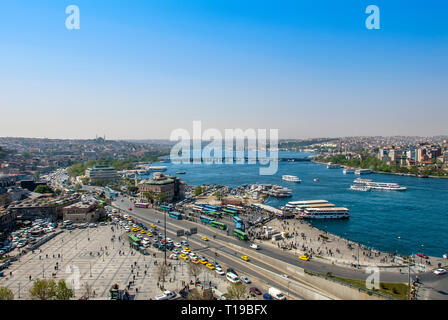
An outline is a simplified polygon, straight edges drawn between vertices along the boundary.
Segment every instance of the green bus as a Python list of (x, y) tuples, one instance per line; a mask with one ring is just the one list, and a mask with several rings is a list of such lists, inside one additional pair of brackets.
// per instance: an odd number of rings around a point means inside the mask
[(140, 239), (133, 235), (129, 235), (129, 239), (131, 242), (140, 243)]
[(244, 232), (238, 229), (234, 229), (233, 234), (236, 237), (241, 240), (248, 240), (248, 237), (247, 233)]
[(223, 230), (226, 230), (227, 229), (227, 225), (223, 223), (216, 221), (211, 221), (210, 225), (213, 227)]
[(225, 209), (220, 210), (225, 214), (228, 214), (232, 216), (234, 216), (238, 214), (238, 212), (236, 210), (224, 208)]
[(221, 219), (222, 218), (222, 214), (218, 212), (214, 211), (204, 211), (205, 214), (212, 217), (217, 219)]

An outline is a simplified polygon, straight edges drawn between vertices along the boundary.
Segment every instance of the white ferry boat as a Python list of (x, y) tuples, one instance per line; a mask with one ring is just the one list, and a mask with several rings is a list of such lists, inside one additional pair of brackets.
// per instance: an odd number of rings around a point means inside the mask
[(354, 191), (360, 191), (365, 192), (370, 191), (371, 188), (365, 185), (357, 184), (355, 184), (351, 186), (350, 189)]
[(327, 165), (327, 169), (337, 169), (341, 168), (341, 165), (337, 164), (332, 164), (330, 161)]
[(165, 166), (149, 166), (148, 169), (149, 172), (163, 172), (167, 170), (167, 167)]
[(372, 173), (372, 170), (368, 169), (358, 169), (353, 172), (357, 175), (370, 174)]
[(297, 215), (301, 218), (308, 219), (348, 219), (350, 215), (349, 210), (350, 209), (346, 208), (341, 207), (339, 208), (309, 208), (303, 209), (305, 210)]
[(298, 177), (293, 175), (283, 175), (282, 178), (282, 180), (290, 182), (300, 183), (301, 181), (302, 180)]
[(371, 190), (395, 191), (406, 191), (407, 189), (406, 187), (402, 186), (400, 186), (396, 183), (376, 182), (375, 182), (370, 179), (359, 179), (359, 178), (354, 180), (354, 183), (362, 186), (367, 187)]

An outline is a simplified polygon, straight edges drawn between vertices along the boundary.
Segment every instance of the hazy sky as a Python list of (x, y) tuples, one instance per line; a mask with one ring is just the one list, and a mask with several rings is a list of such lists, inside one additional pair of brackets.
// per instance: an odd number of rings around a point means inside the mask
[[(173, 129), (182, 128), (192, 131), (192, 120), (202, 120), (203, 128), (277, 128), (281, 138), (364, 135), (427, 135), (448, 134), (448, 28), (446, 22), (448, 3), (440, 0), (412, 1), (344, 0), (289, 1), (205, 0), (52, 0), (1, 0), (0, 5), (0, 136), (46, 137), (51, 138), (93, 138), (96, 134), (110, 138), (168, 138)], [(380, 10), (380, 30), (368, 30), (365, 26), (366, 6), (376, 4)], [(80, 8), (80, 30), (67, 30), (65, 24), (67, 6), (73, 4)]]

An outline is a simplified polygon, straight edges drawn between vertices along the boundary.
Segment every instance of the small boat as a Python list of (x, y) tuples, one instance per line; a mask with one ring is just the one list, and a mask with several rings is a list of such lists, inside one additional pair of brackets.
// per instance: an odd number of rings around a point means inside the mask
[(282, 180), (290, 182), (300, 183), (301, 181), (302, 180), (298, 177), (293, 175), (283, 175), (282, 178)]
[(176, 174), (186, 174), (186, 172), (184, 171), (180, 171), (176, 172)]
[(314, 180), (313, 178), (314, 182), (319, 182), (319, 178), (314, 178)]

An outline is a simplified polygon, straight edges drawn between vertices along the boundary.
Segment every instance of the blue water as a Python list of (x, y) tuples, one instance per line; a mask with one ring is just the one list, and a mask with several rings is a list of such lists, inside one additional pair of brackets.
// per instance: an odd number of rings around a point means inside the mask
[[(341, 220), (309, 221), (316, 227), (379, 250), (404, 254), (423, 252), (428, 255), (440, 257), (448, 251), (448, 179), (419, 178), (381, 174), (366, 175), (362, 177), (384, 182), (395, 182), (408, 188), (405, 192), (376, 191), (366, 192), (356, 192), (348, 189), (356, 175), (344, 175), (341, 169), (327, 169), (325, 165), (308, 162), (279, 162), (278, 172), (272, 176), (259, 176), (259, 166), (246, 164), (215, 165), (199, 164), (179, 164), (163, 163), (169, 168), (165, 173), (175, 175), (177, 171), (186, 171), (185, 175), (178, 175), (181, 179), (192, 185), (210, 184), (227, 185), (232, 187), (244, 184), (265, 183), (282, 185), (293, 190), (293, 197), (281, 199), (269, 198), (267, 204), (278, 207), (289, 201), (320, 199), (325, 199), (338, 206), (350, 208), (351, 219)], [(298, 184), (286, 182), (281, 179), (282, 174), (296, 175), (302, 179), (302, 183)], [(279, 152), (279, 156), (307, 156), (311, 154)], [(314, 182), (313, 178), (319, 178), (319, 182)]]

